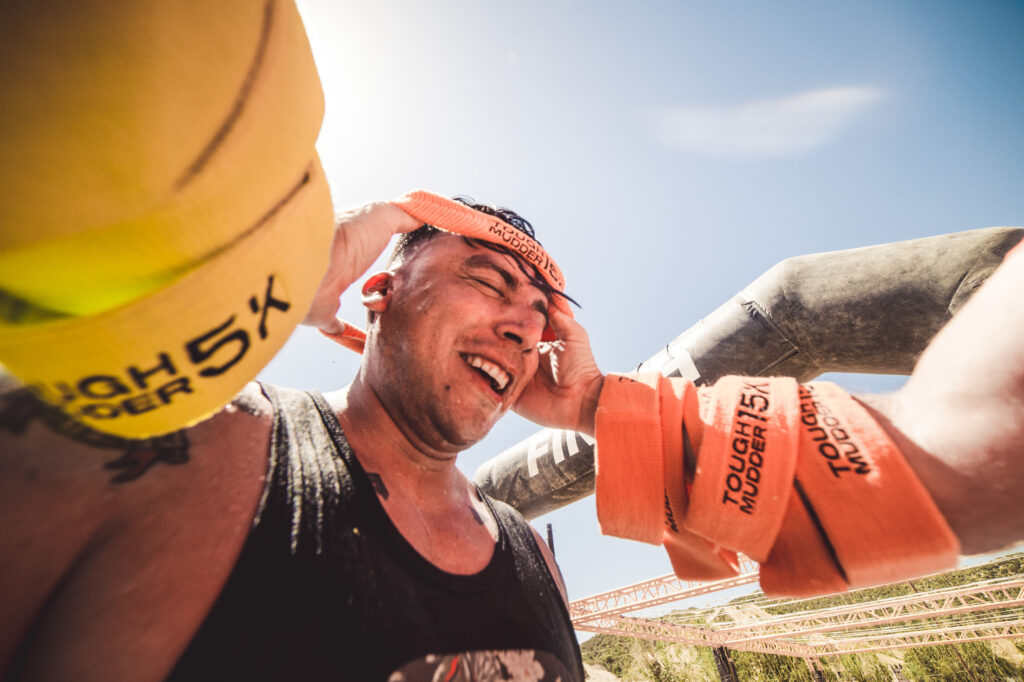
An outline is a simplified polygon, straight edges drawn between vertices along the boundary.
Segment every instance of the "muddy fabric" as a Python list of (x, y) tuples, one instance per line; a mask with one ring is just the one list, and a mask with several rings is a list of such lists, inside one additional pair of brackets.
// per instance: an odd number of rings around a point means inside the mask
[(263, 680), (430, 680), (441, 665), (452, 679), (505, 679), (515, 671), (528, 672), (536, 679), (583, 679), (582, 664), (568, 614), (528, 525), (517, 512), (502, 503), (487, 500), (501, 530), (491, 563), (476, 575), (454, 575), (434, 567), (401, 536), (381, 506), (367, 476), (353, 454), (334, 414), (319, 394), (263, 386), (275, 412), (267, 485), (249, 538), (220, 597), (173, 672), (171, 680), (238, 679)]

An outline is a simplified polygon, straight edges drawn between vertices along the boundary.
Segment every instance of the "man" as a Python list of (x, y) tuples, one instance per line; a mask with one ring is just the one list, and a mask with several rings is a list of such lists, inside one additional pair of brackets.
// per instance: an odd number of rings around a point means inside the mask
[[(224, 411), (186, 431), (139, 444), (75, 427), (21, 390), (6, 394), (0, 432), (3, 473), (0, 495), (6, 529), (0, 541), (0, 596), (5, 605), (0, 652), (9, 676), (24, 679), (201, 679), (206, 678), (329, 679), (430, 679), (439, 666), (473, 679), (502, 679), (500, 672), (519, 666), (538, 679), (580, 679), (581, 664), (552, 557), (534, 532), (510, 509), (482, 498), (455, 466), (456, 453), (481, 439), (509, 407), (547, 424), (592, 432), (592, 411), (603, 377), (594, 364), (584, 331), (548, 301), (554, 294), (527, 264), (506, 251), (425, 227), (391, 204), (374, 204), (342, 216), (335, 236), (331, 264), (307, 320), (329, 329), (340, 293), (372, 263), (394, 233), (416, 231), (401, 240), (388, 270), (371, 276), (361, 290), (370, 321), (362, 365), (351, 386), (323, 397), (251, 384)], [(564, 344), (541, 355), (540, 338), (549, 323)]]
[[(189, 430), (133, 442), (78, 426), (15, 388), (4, 393), (0, 433), (0, 604), (0, 665), (15, 679), (138, 679), (224, 677), (370, 679), (389, 676), (494, 676), (514, 670), (536, 677), (579, 676), (577, 653), (540, 544), (511, 513), (482, 499), (453, 466), (455, 452), (478, 440), (509, 406), (543, 424), (593, 433), (603, 377), (593, 364), (585, 334), (513, 258), (446, 234), (417, 243), (363, 289), (372, 318), (364, 363), (351, 387), (322, 399), (250, 384), (227, 408)], [(162, 433), (172, 411), (175, 425), (203, 417), (236, 391), (286, 337), (294, 315), (314, 301), (306, 321), (336, 332), (337, 297), (367, 269), (393, 235), (420, 225), (392, 205), (372, 205), (343, 217), (335, 233), (328, 273), (315, 291), (330, 226), (328, 193), (312, 147), (323, 106), (300, 20), (289, 2), (204, 3), (136, 12), (98, 2), (75, 13), (20, 12), (6, 20), (3, 45), (17, 65), (5, 90), (6, 153), (2, 285), (4, 362), (21, 362), (21, 376), (58, 387), (83, 387), (70, 405), (108, 389), (117, 405), (88, 403), (77, 415), (123, 435)], [(981, 551), (1024, 536), (1015, 490), (1024, 477), (1015, 455), (1022, 432), (1022, 311), (1012, 302), (1024, 283), (1023, 259), (1016, 257), (939, 338), (905, 389), (893, 398), (871, 401), (968, 551)], [(562, 342), (539, 358), (541, 332), (549, 323)], [(123, 370), (145, 391), (125, 397), (113, 374)], [(174, 375), (171, 383), (150, 392), (149, 376)], [(146, 423), (138, 434), (116, 429)], [(85, 75), (67, 79), (68, 64)], [(386, 545), (388, 562), (373, 562)], [(53, 322), (53, 337), (37, 331)]]
[[(548, 301), (553, 294), (517, 258), (454, 235), (419, 230), (402, 239), (388, 271), (369, 277), (362, 291), (371, 319), (363, 364), (351, 386), (323, 398), (251, 384), (222, 413), (184, 432), (142, 444), (95, 434), (72, 425), (19, 390), (4, 395), (0, 503), (6, 526), (0, 549), (0, 586), (5, 612), (0, 640), (5, 669), (12, 678), (192, 679), (223, 676), (304, 679), (428, 678), (438, 670), (486, 679), (516, 666), (538, 678), (579, 676), (569, 625), (541, 542), (504, 508), (481, 498), (453, 465), (456, 453), (482, 436), (509, 406), (540, 422), (592, 433), (604, 378), (594, 365), (584, 330)], [(863, 397), (898, 443), (968, 553), (994, 549), (1024, 536), (1024, 522), (1015, 492), (1024, 475), (1017, 453), (1024, 430), (1024, 356), (1016, 340), (1024, 323), (1019, 306), (1007, 305), (1024, 284), (1024, 249), (1020, 248), (932, 343), (906, 387), (892, 397)], [(338, 297), (395, 234), (415, 230), (420, 223), (389, 204), (374, 204), (341, 217), (329, 269), (308, 321), (330, 327)], [(563, 342), (556, 348), (538, 344), (549, 322)]]

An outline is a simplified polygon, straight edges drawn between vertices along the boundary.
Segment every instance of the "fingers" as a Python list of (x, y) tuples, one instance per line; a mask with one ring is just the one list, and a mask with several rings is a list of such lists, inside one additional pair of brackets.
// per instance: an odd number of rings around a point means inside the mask
[(379, 207), (381, 211), (386, 211), (392, 224), (393, 230), (392, 234), (407, 233), (419, 228), (423, 223), (406, 212), (402, 209), (390, 203), (384, 202), (375, 206), (375, 211)]
[(413, 231), (419, 227), (421, 223), (401, 209), (387, 202), (373, 202), (339, 212), (336, 217), (336, 227), (353, 229), (381, 235), (385, 246), (390, 235)]
[(380, 207), (388, 212), (389, 219), (392, 223), (392, 234), (407, 233), (413, 231), (419, 228), (423, 223), (407, 213), (403, 210), (389, 203), (383, 203)]
[(552, 329), (560, 341), (580, 341), (589, 342), (589, 338), (586, 331), (573, 317), (554, 306), (549, 306), (549, 323)]

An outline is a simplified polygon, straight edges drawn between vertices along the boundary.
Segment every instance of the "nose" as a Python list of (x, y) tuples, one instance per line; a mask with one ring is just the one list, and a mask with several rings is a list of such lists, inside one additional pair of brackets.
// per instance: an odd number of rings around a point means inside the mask
[(518, 329), (510, 329), (507, 324), (500, 334), (503, 338), (512, 341), (517, 347), (521, 349), (525, 347), (525, 339)]
[(512, 343), (521, 352), (535, 347), (541, 339), (544, 326), (543, 320), (536, 310), (527, 305), (509, 305), (494, 329), (499, 337)]

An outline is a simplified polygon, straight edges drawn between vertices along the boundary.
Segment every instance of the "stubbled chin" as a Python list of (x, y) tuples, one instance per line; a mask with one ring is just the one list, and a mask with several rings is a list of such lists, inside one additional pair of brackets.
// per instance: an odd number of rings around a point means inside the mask
[(474, 419), (466, 419), (456, 424), (451, 424), (445, 437), (454, 445), (463, 450), (472, 446), (484, 439), (504, 413), (503, 409), (498, 408), (485, 416), (480, 416)]

